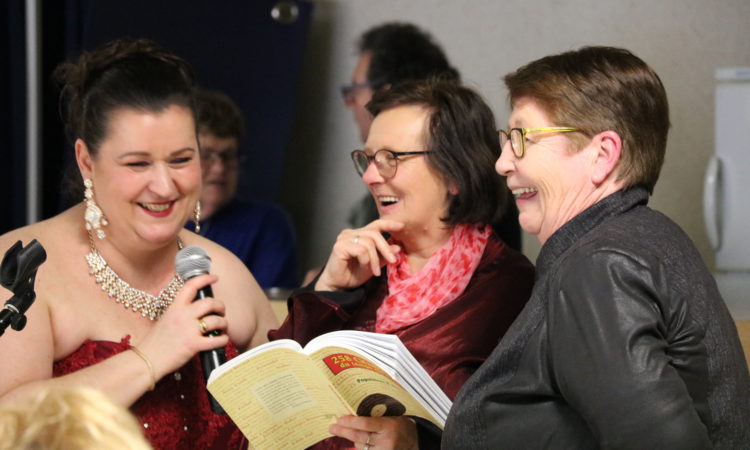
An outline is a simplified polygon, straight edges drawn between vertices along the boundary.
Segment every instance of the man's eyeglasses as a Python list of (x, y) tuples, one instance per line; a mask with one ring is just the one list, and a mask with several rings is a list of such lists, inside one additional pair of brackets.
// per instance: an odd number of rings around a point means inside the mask
[(364, 81), (360, 82), (355, 82), (348, 84), (340, 86), (340, 90), (342, 97), (347, 102), (352, 94), (357, 90), (367, 88), (372, 88), (372, 83), (368, 81)]
[(526, 147), (526, 135), (529, 133), (551, 133), (555, 132), (559, 133), (568, 132), (575, 132), (580, 130), (572, 127), (546, 127), (544, 128), (512, 128), (509, 130), (499, 130), (498, 132), (500, 137), (501, 149), (504, 148), (506, 143), (510, 141), (511, 147), (515, 156), (520, 159), (525, 155)]
[(219, 151), (203, 148), (202, 147), (200, 154), (201, 164), (205, 168), (220, 160), (225, 167), (236, 167), (241, 161), (241, 157), (236, 149), (227, 149)]
[(383, 178), (390, 178), (395, 176), (399, 159), (404, 156), (417, 155), (428, 153), (428, 151), (397, 152), (386, 149), (377, 150), (373, 155), (368, 155), (364, 150), (356, 150), (351, 153), (351, 157), (358, 174), (362, 177), (373, 161), (379, 173)]

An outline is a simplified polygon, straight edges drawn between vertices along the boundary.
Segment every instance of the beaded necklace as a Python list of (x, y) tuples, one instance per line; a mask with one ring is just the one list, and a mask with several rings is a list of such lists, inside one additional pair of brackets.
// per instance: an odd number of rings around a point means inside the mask
[[(176, 274), (167, 286), (155, 296), (141, 290), (134, 288), (128, 283), (120, 278), (108, 265), (106, 261), (98, 251), (95, 245), (90, 229), (88, 233), (91, 251), (85, 257), (90, 269), (89, 272), (103, 291), (113, 298), (115, 302), (120, 303), (127, 309), (140, 313), (142, 317), (147, 317), (153, 321), (158, 320), (173, 301), (177, 293), (184, 284), (183, 280)], [(182, 241), (178, 238), (178, 248), (183, 249)]]

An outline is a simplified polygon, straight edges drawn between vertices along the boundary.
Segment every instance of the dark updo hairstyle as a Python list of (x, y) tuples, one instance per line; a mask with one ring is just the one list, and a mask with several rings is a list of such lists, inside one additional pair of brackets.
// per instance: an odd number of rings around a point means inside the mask
[[(163, 48), (155, 42), (147, 39), (122, 38), (107, 43), (92, 51), (85, 52), (76, 59), (62, 63), (53, 72), (54, 80), (61, 85), (60, 110), (67, 136), (71, 143), (80, 138), (85, 142), (92, 157), (96, 158), (101, 143), (107, 135), (109, 121), (113, 111), (123, 108), (129, 108), (151, 112), (160, 112), (173, 105), (183, 106), (190, 110), (194, 120), (196, 116), (194, 102), (195, 82), (193, 72), (186, 61)], [(78, 193), (82, 192), (80, 176), (73, 166), (67, 176), (67, 183)]]
[(375, 116), (385, 111), (401, 106), (417, 106), (425, 108), (429, 114), (429, 135), (425, 150), (429, 151), (425, 156), (427, 162), (441, 177), (447, 186), (455, 186), (459, 192), (455, 195), (448, 193), (448, 204), (447, 217), (441, 218), (447, 225), (467, 224), (486, 225), (494, 223), (504, 214), (507, 204), (507, 189), (504, 178), (495, 172), (494, 166), (501, 150), (493, 112), (478, 93), (453, 81), (437, 78), (425, 80), (405, 82), (375, 93), (366, 108)]

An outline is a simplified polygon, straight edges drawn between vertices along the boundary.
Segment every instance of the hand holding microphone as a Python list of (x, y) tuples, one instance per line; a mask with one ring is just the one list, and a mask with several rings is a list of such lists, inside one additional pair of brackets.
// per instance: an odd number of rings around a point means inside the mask
[[(197, 276), (210, 273), (211, 260), (205, 250), (197, 246), (189, 246), (180, 250), (175, 257), (176, 273), (185, 281)], [(204, 375), (204, 380), (207, 381), (210, 373), (220, 365), (227, 361), (225, 351), (223, 347), (200, 352), (200, 357)], [(195, 301), (208, 297), (213, 297), (212, 287), (209, 285), (197, 290)], [(221, 414), (225, 414), (224, 410), (216, 401), (211, 394), (207, 392), (212, 409), (216, 413)], [(207, 336), (217, 336), (221, 334), (219, 330), (214, 330), (203, 334)], [(202, 329), (205, 329), (205, 324), (201, 318), (198, 322)]]

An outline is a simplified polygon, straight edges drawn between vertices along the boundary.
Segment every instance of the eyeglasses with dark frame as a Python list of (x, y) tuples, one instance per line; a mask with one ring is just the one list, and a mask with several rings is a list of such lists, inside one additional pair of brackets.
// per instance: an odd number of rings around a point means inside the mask
[(359, 82), (352, 82), (348, 84), (340, 86), (340, 91), (343, 98), (345, 102), (349, 101), (350, 97), (356, 90), (368, 88), (374, 91), (378, 89), (383, 85), (385, 80), (381, 77), (373, 80), (367, 80)]
[(512, 128), (509, 130), (498, 130), (501, 144), (501, 152), (506, 143), (510, 141), (512, 151), (517, 158), (523, 158), (526, 150), (526, 135), (529, 133), (560, 133), (581, 131), (577, 128), (569, 127), (546, 127), (542, 128)]
[(396, 174), (398, 162), (402, 157), (429, 153), (429, 151), (398, 152), (386, 149), (380, 149), (372, 155), (368, 155), (364, 150), (355, 150), (351, 153), (351, 157), (357, 172), (361, 177), (367, 170), (371, 162), (374, 162), (379, 174), (384, 178), (392, 178)]
[(352, 83), (340, 86), (340, 90), (343, 100), (347, 101), (352, 94), (357, 90), (365, 88), (372, 88), (372, 83), (368, 81), (363, 81), (361, 82), (352, 82)]
[(240, 155), (237, 149), (231, 148), (217, 151), (209, 148), (201, 148), (200, 153), (201, 165), (205, 168), (220, 160), (224, 166), (229, 168), (233, 168), (241, 165), (244, 160), (244, 155)]

